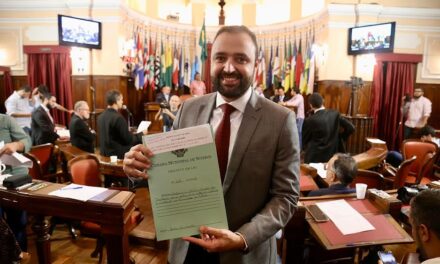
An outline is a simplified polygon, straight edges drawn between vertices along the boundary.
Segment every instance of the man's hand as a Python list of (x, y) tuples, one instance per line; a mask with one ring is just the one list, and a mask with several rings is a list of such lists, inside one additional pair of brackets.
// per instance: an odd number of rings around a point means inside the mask
[(130, 151), (125, 154), (123, 162), (123, 169), (126, 175), (130, 177), (139, 177), (147, 179), (148, 175), (144, 170), (151, 168), (151, 162), (150, 158), (154, 155), (148, 148), (141, 144), (138, 144), (130, 149)]
[(12, 142), (5, 144), (3, 148), (0, 149), (0, 156), (6, 153), (7, 154), (11, 154), (15, 152), (20, 151), (24, 149), (24, 147), (23, 143), (19, 142)]
[(183, 239), (189, 242), (193, 243), (202, 247), (209, 252), (222, 252), (236, 250), (244, 250), (245, 246), (245, 242), (241, 236), (229, 230), (225, 229), (220, 229), (204, 226), (200, 227), (201, 238), (189, 237), (183, 237)]

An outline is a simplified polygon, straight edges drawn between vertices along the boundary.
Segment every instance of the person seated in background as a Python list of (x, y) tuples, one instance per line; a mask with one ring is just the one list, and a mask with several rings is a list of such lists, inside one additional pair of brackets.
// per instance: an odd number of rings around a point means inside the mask
[[(432, 142), (436, 144), (440, 147), (440, 143), (438, 138), (435, 137), (436, 133), (434, 128), (428, 125), (427, 125), (422, 128), (421, 128), (419, 133), (421, 141)], [(386, 162), (396, 168), (403, 162), (403, 156), (400, 152), (392, 150), (394, 151), (388, 151), (386, 158)]]
[(32, 100), (29, 97), (31, 93), (31, 89), (29, 85), (24, 85), (14, 92), (7, 98), (5, 102), (6, 114), (12, 117), (16, 120), (18, 124), (24, 131), (30, 135), (31, 129), (31, 114), (34, 109)]
[(318, 196), (336, 194), (347, 194), (356, 192), (356, 188), (350, 188), (349, 184), (353, 181), (357, 174), (357, 166), (356, 162), (349, 154), (337, 153), (328, 161), (326, 169), (326, 176), (325, 181), (328, 183), (329, 187), (311, 191), (307, 196)]
[(265, 97), (264, 92), (264, 90), (262, 84), (258, 84), (255, 88), (255, 93), (260, 96)]
[(180, 98), (176, 95), (172, 95), (170, 99), (169, 105), (162, 105), (161, 103), (161, 107), (160, 110), (156, 113), (155, 118), (156, 121), (161, 120), (163, 120), (163, 131), (166, 132), (170, 131), (177, 114), (181, 102)]
[(33, 145), (39, 145), (49, 143), (54, 143), (57, 139), (64, 140), (69, 140), (65, 137), (61, 137), (56, 133), (54, 121), (50, 113), (50, 109), (54, 108), (54, 101), (53, 96), (49, 93), (45, 93), (43, 96), (43, 100), (41, 104), (32, 114), (31, 128), (32, 132), (32, 139)]
[(290, 100), (290, 97), (286, 95), (285, 94), (284, 87), (281, 86), (277, 88), (276, 87), (277, 93), (278, 94), (274, 96), (273, 101), (273, 102), (277, 103), (281, 103), (280, 104), (289, 100)]
[(72, 116), (69, 127), (71, 143), (72, 145), (90, 153), (94, 153), (94, 142), (96, 135), (95, 131), (90, 128), (87, 122), (90, 116), (90, 109), (86, 101), (79, 101), (75, 103), (74, 109), (74, 113)]
[[(31, 141), (29, 137), (13, 118), (4, 114), (0, 114), (0, 142), (4, 142), (4, 146), (0, 150), (0, 158), (5, 154), (11, 154), (15, 152), (26, 152), (30, 150), (31, 146)], [(25, 211), (8, 208), (0, 208), (0, 217), (5, 217), (7, 223), (13, 232), (20, 246), (21, 250), (27, 251), (27, 237), (26, 232), (27, 216)], [(6, 168), (3, 172), (3, 174), (19, 175), (28, 174), (28, 168), (24, 167), (6, 165)], [(4, 244), (4, 241), (0, 240), (0, 244)]]
[(412, 236), (418, 248), (420, 255), (420, 260), (423, 261), (422, 264), (431, 264), (440, 263), (440, 216), (439, 212), (440, 204), (440, 190), (436, 189), (429, 189), (421, 192), (410, 201), (410, 212), (409, 221), (411, 225)]
[(156, 95), (156, 97), (155, 102), (159, 103), (159, 104), (164, 102), (168, 103), (170, 99), (170, 95), (171, 89), (169, 86), (164, 86), (161, 88), (161, 92)]
[(199, 72), (196, 72), (193, 80), (190, 85), (190, 94), (193, 96), (201, 96), (205, 94), (206, 94), (206, 88), (205, 83), (201, 80), (201, 76)]
[(137, 134), (132, 134), (129, 130), (127, 122), (122, 115), (118, 112), (123, 106), (123, 95), (117, 90), (113, 89), (108, 91), (106, 94), (107, 109), (99, 115), (98, 120), (100, 155), (109, 156), (117, 155), (118, 159), (122, 159), (124, 155), (133, 145), (142, 143), (142, 135), (147, 135), (147, 129)]

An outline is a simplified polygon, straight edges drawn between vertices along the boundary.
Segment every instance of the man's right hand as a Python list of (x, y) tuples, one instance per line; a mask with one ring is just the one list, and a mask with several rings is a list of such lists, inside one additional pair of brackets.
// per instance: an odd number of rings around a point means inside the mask
[(123, 169), (126, 175), (130, 177), (143, 178), (147, 179), (148, 175), (145, 171), (151, 167), (151, 162), (150, 158), (154, 155), (145, 145), (139, 144), (130, 149), (130, 151), (125, 154), (123, 162)]

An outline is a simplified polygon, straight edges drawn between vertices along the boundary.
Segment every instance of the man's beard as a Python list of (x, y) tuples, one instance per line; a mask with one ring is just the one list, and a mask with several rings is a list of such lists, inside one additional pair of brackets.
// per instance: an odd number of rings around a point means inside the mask
[[(252, 76), (247, 79), (242, 76), (239, 72), (236, 72), (230, 73), (221, 72), (215, 76), (211, 76), (213, 80), (212, 81), (212, 82), (214, 86), (220, 94), (227, 98), (232, 99), (236, 99), (242, 96), (252, 84)], [(238, 86), (232, 89), (223, 87), (221, 83), (222, 79), (226, 77), (234, 77), (240, 80)]]
[(415, 98), (413, 99), (418, 99), (422, 96), (420, 95), (416, 96), (412, 96)]
[(48, 110), (49, 109), (50, 110), (54, 108), (52, 106), (49, 102), (46, 106)]

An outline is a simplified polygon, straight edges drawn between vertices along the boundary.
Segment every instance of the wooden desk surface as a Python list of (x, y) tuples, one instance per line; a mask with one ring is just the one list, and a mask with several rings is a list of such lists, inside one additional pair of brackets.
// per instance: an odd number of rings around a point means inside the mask
[(107, 253), (109, 263), (129, 263), (128, 234), (134, 227), (129, 215), (134, 211), (134, 194), (126, 191), (109, 190), (85, 202), (77, 200), (52, 196), (47, 193), (62, 188), (64, 185), (53, 183), (47, 183), (48, 185), (40, 190), (32, 191), (24, 191), (6, 190), (0, 189), (0, 207), (8, 207), (24, 210), (35, 215), (35, 220), (31, 227), (38, 236), (37, 249), (40, 263), (51, 263), (50, 256), (50, 245), (49, 224), (44, 216), (54, 216), (95, 222), (101, 225), (103, 234), (106, 239)]

